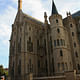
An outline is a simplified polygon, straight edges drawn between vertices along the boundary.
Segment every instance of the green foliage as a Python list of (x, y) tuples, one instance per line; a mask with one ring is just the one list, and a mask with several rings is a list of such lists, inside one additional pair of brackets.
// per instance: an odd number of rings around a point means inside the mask
[(0, 67), (0, 76), (3, 75), (8, 76), (8, 71), (4, 69), (2, 65)]
[(0, 66), (0, 75), (4, 74), (4, 71), (3, 66)]
[(6, 71), (4, 70), (5, 75), (8, 76), (8, 71)]

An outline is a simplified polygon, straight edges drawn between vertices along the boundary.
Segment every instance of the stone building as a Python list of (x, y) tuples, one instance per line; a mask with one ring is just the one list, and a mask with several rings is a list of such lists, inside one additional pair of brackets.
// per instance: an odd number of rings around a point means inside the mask
[(10, 80), (27, 80), (29, 74), (32, 73), (34, 77), (38, 77), (49, 76), (61, 75), (65, 73), (64, 72), (68, 71), (72, 71), (76, 70), (78, 75), (80, 72), (80, 11), (74, 14), (68, 13), (67, 12), (67, 17), (63, 19), (61, 15), (59, 14), (55, 5), (54, 0), (52, 3), (52, 12), (50, 17), (49, 18), (49, 22), (48, 24), (47, 14), (45, 11), (44, 16), (44, 23), (39, 21), (36, 19), (24, 13), (23, 14), (22, 7), (22, 0), (18, 0), (18, 11), (14, 22), (12, 25), (12, 30), (10, 42), (10, 47), (9, 64), (9, 74)]

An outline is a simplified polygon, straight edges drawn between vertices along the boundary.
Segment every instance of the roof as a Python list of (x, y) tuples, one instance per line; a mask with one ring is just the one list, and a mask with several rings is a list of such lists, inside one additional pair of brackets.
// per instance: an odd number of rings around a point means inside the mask
[(39, 24), (43, 25), (44, 23), (40, 21), (39, 20), (32, 17), (24, 13), (23, 14), (26, 18)]
[(73, 18), (78, 17), (80, 16), (80, 11), (75, 12), (77, 13), (72, 14), (72, 16)]
[(58, 12), (54, 2), (54, 0), (52, 0), (52, 16), (54, 14), (58, 14)]

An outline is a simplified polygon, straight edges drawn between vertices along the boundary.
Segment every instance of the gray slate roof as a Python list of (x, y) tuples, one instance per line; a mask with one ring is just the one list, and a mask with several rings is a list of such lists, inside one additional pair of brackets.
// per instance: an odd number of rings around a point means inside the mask
[(77, 12), (73, 14), (72, 15), (73, 18), (80, 16), (80, 11)]
[(54, 14), (58, 14), (58, 12), (54, 2), (54, 0), (52, 0), (52, 16)]

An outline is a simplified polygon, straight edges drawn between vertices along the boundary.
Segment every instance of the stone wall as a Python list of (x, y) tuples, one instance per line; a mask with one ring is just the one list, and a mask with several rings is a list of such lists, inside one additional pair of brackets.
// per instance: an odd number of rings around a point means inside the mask
[[(30, 78), (30, 80), (80, 80), (80, 74), (76, 74), (76, 71), (75, 70), (70, 72), (65, 72), (65, 74), (61, 76), (55, 76), (43, 77), (38, 77)], [(31, 76), (29, 77), (32, 77), (32, 75), (30, 73)]]
[(67, 78), (64, 76), (58, 76), (54, 77), (44, 77), (40, 78), (42, 77), (32, 79), (35, 80), (65, 80)]

